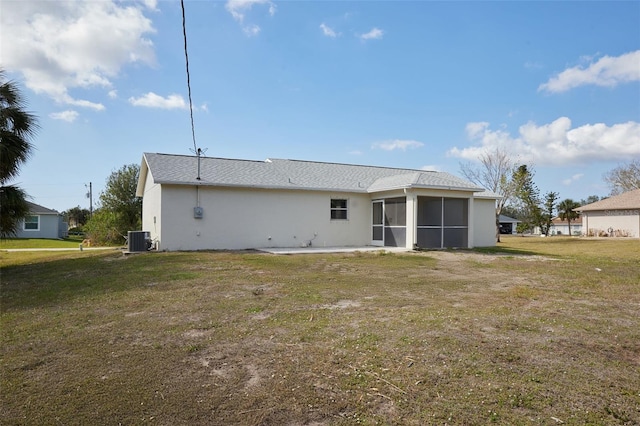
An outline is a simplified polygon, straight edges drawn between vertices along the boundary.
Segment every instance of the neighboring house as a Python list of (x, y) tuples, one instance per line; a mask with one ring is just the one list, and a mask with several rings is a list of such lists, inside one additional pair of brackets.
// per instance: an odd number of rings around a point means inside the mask
[(49, 209), (34, 203), (28, 202), (30, 211), (27, 217), (19, 222), (18, 227), (17, 238), (45, 238), (52, 239), (63, 238), (67, 236), (68, 228), (67, 223), (63, 221), (63, 216), (55, 210)]
[(517, 224), (521, 222), (519, 220), (505, 216), (506, 215), (499, 215), (500, 233), (503, 234), (517, 234)]
[(592, 236), (615, 236), (640, 238), (640, 189), (631, 191), (586, 205), (579, 207), (573, 210), (580, 212), (582, 216), (582, 231), (583, 235)]
[(467, 181), (446, 173), (406, 169), (276, 159), (257, 161), (145, 153), (142, 159), (136, 196), (143, 196), (142, 230), (147, 231), (159, 250), (242, 249), (276, 247), (353, 247), (369, 245), (414, 248), (495, 246), (495, 202), (498, 197)]
[[(582, 231), (582, 222), (580, 217), (571, 220), (570, 225), (567, 220), (563, 220), (559, 217), (554, 217), (552, 220), (549, 235), (581, 235)], [(569, 224), (570, 226), (570, 233), (569, 230)]]

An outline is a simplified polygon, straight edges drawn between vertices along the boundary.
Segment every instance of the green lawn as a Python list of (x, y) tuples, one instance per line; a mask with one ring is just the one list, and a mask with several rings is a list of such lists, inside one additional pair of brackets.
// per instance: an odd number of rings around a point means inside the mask
[(83, 240), (78, 238), (54, 239), (33, 239), (11, 238), (10, 239), (0, 240), (0, 250), (11, 249), (20, 249), (43, 248), (78, 248), (78, 246)]
[(508, 237), (495, 249), (438, 251), (401, 254), (367, 253), (278, 256), (252, 252), (147, 253), (125, 257), (119, 252), (1, 253), (0, 424), (317, 425), (475, 425), (498, 424), (637, 425), (640, 417), (640, 240)]

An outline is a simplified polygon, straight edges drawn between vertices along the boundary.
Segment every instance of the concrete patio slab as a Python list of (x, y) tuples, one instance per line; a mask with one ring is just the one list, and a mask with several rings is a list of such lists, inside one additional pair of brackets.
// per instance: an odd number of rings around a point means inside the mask
[(275, 254), (283, 255), (304, 254), (337, 253), (369, 252), (383, 251), (388, 252), (408, 252), (412, 250), (402, 247), (389, 247), (367, 246), (363, 246), (359, 247), (315, 247), (271, 248), (263, 248), (258, 250), (260, 251)]

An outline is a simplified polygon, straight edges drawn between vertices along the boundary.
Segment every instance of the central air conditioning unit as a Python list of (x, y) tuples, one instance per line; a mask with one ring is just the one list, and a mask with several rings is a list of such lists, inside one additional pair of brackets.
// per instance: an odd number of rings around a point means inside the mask
[(146, 231), (128, 231), (128, 252), (143, 252), (147, 251), (150, 247), (151, 243), (150, 232)]

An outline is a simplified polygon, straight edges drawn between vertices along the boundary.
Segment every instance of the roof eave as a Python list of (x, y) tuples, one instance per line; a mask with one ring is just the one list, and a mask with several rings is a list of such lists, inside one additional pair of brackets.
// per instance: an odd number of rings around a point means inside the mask
[(412, 184), (410, 185), (400, 185), (390, 186), (373, 189), (374, 190), (369, 189), (365, 192), (372, 193), (383, 192), (396, 190), (413, 189), (428, 189), (443, 190), (458, 191), (473, 192), (477, 192), (480, 190), (476, 187), (458, 187), (447, 185), (424, 185)]
[(139, 176), (136, 188), (136, 197), (143, 197), (144, 193), (144, 188), (149, 170), (149, 167), (146, 159), (146, 155), (143, 154)]
[(306, 187), (294, 185), (270, 185), (248, 184), (212, 183), (214, 182), (200, 181), (181, 181), (159, 180), (155, 184), (167, 185), (200, 186), (230, 188), (243, 189), (241, 188), (254, 189), (281, 190), (294, 190), (298, 191), (302, 190), (324, 192), (358, 193), (367, 193), (366, 188), (353, 189), (345, 188)]

